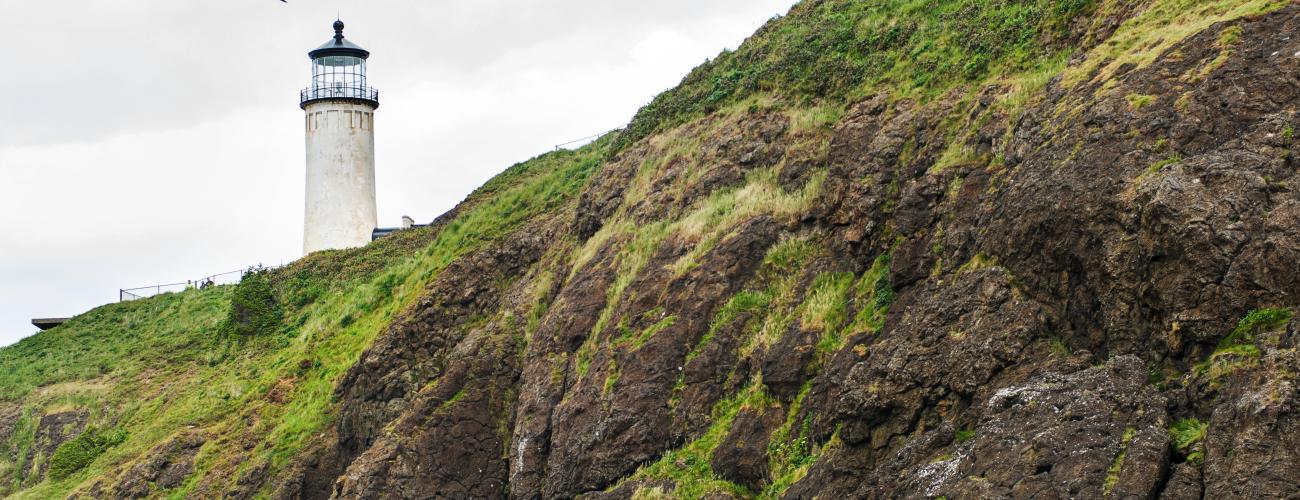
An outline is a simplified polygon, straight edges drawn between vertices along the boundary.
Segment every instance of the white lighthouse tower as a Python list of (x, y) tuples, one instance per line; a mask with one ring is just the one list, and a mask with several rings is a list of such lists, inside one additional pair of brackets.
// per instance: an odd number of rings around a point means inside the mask
[(343, 37), (344, 22), (336, 21), (333, 26), (335, 33), (333, 39), (308, 53), (312, 63), (312, 85), (300, 92), (300, 105), (306, 115), (306, 178), (304, 252), (362, 246), (371, 241), (372, 232), (377, 226), (374, 155), (374, 113), (378, 106), (378, 91), (367, 84), (366, 67), (369, 52)]

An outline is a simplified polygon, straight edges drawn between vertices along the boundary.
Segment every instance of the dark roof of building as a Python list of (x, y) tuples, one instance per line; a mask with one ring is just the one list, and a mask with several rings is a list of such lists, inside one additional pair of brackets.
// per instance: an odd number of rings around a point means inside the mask
[(32, 324), (42, 330), (48, 330), (67, 322), (70, 318), (38, 318), (32, 320)]
[(366, 50), (352, 42), (344, 38), (343, 34), (344, 24), (341, 20), (337, 20), (333, 26), (336, 35), (330, 40), (309, 52), (309, 58), (314, 59), (327, 56), (352, 56), (367, 59), (370, 53)]
[(389, 235), (395, 232), (410, 229), (420, 228), (429, 226), (429, 224), (415, 224), (409, 227), (383, 228), (376, 228), (372, 230), (372, 241)]

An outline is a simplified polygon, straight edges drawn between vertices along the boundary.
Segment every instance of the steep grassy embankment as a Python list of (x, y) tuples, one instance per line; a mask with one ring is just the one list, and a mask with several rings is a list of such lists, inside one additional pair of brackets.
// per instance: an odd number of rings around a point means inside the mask
[(434, 224), (354, 251), (320, 253), (232, 288), (192, 292), (102, 308), (1, 352), (0, 478), (21, 495), (326, 498), (421, 497), (619, 498), (702, 497), (1255, 497), (1290, 494), (1300, 487), (1299, 397), (1300, 207), (1294, 131), (1300, 124), (1300, 6), (1281, 0), (804, 1), (738, 47), (701, 66), (638, 113), (626, 129), (574, 152), (552, 153), (510, 168)]
[[(172, 465), (185, 471), (155, 488), (177, 496), (211, 496), (237, 487), (236, 476), (246, 470), (276, 471), (331, 419), (331, 394), (338, 378), (394, 317), (411, 306), (425, 285), (454, 259), (573, 198), (591, 173), (603, 145), (594, 144), (578, 152), (553, 153), (516, 165), (478, 190), (433, 228), (403, 232), (359, 250), (322, 252), (266, 274), (274, 289), (271, 300), (282, 317), (254, 335), (243, 336), (222, 326), (232, 311), (232, 286), (190, 291), (100, 307), (50, 331), (40, 333), (0, 352), (0, 431), (6, 453), (0, 456), (0, 478), (5, 492), (34, 497), (63, 496), (73, 488), (148, 462), (161, 444), (191, 432), (203, 437), (180, 454), (138, 470), (129, 490), (91, 490), (110, 497), (151, 491), (150, 484)], [(92, 427), (119, 433), (125, 439), (76, 461), (75, 471), (41, 482), (59, 444)]]

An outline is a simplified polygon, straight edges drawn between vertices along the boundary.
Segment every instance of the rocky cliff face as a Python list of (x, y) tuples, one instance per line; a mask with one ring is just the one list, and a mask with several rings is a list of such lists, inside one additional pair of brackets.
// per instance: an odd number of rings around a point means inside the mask
[(797, 498), (970, 497), (1263, 497), (1295, 495), (1300, 488), (1299, 323), (1287, 309), (1300, 303), (1300, 201), (1294, 130), (1300, 123), (1300, 6), (1272, 6), (1242, 17), (1230, 1), (1203, 15), (1221, 22), (1185, 23), (1169, 37), (1141, 38), (1139, 22), (1166, 3), (1110, 2), (1055, 43), (1077, 47), (1073, 57), (1038, 83), (998, 81), (926, 99), (884, 92), (849, 101), (841, 114), (762, 100), (717, 110), (628, 145), (601, 165), (579, 200), (454, 263), (373, 345), (337, 385), (338, 419), (277, 487), (280, 496), (309, 498), (769, 496)]

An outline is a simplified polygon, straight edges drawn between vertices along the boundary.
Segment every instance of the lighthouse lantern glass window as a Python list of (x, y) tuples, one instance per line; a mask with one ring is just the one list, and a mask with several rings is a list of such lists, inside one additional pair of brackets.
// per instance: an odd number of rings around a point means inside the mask
[(361, 97), (366, 84), (365, 67), (365, 60), (359, 57), (345, 56), (326, 56), (313, 59), (313, 93), (320, 97)]

